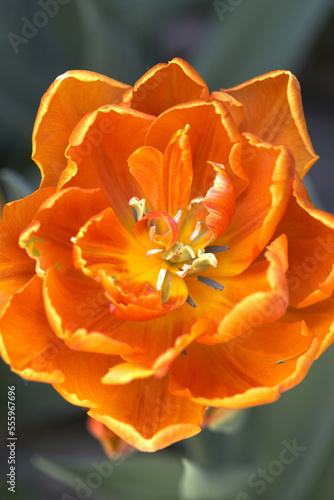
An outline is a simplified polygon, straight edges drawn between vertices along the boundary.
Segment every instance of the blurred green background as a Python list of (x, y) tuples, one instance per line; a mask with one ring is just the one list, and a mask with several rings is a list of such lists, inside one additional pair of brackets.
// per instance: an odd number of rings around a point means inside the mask
[[(271, 70), (286, 69), (293, 71), (300, 79), (307, 124), (314, 148), (321, 158), (307, 176), (308, 187), (316, 204), (333, 213), (334, 157), (334, 12), (332, 0), (137, 0), (0, 0), (0, 195), (9, 201), (26, 195), (39, 185), (39, 171), (31, 160), (31, 134), (40, 99), (55, 78), (69, 69), (88, 69), (132, 85), (150, 66), (180, 56), (192, 64), (213, 90), (234, 85)], [(0, 361), (0, 433), (1, 439), (0, 498), (9, 498), (5, 476), (8, 471), (6, 447), (7, 386), (15, 383), (17, 395), (17, 500), (69, 500), (78, 498), (128, 500), (214, 500), (327, 500), (334, 497), (334, 394), (332, 381), (334, 377), (334, 350), (333, 346), (315, 364), (302, 384), (283, 396), (278, 403), (241, 412), (233, 422), (185, 441), (153, 455), (137, 453), (121, 464), (115, 464), (112, 474), (97, 486), (88, 486), (93, 462), (106, 460), (99, 445), (85, 430), (85, 411), (66, 403), (49, 385), (28, 383), (11, 373), (4, 363)], [(283, 467), (276, 464), (283, 448), (295, 441), (304, 450), (296, 452), (295, 461)], [(46, 4), (53, 4), (52, 15), (40, 16)], [(76, 491), (79, 484), (87, 487)]]

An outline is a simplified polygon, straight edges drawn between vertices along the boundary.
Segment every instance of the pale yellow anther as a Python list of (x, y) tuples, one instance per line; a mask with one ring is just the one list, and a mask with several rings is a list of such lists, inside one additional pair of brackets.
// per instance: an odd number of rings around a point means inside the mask
[(145, 214), (149, 213), (149, 209), (147, 207), (145, 198), (140, 200), (140, 199), (136, 197), (134, 197), (130, 199), (129, 204), (134, 210), (134, 211), (136, 215), (136, 220), (138, 221), (142, 219)]
[(180, 242), (176, 242), (170, 250), (162, 254), (162, 258), (170, 262), (177, 263), (185, 262), (195, 258), (196, 254), (193, 248)]
[(206, 271), (212, 267), (216, 267), (218, 262), (214, 254), (210, 253), (206, 253), (202, 252), (197, 258), (195, 258), (191, 265), (184, 265), (181, 271), (176, 272), (180, 277), (184, 277), (187, 275), (192, 275), (201, 273)]

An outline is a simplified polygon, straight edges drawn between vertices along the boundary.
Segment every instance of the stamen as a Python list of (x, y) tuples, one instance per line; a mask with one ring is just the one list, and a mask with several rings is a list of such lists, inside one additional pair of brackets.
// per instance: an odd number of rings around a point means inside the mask
[(156, 288), (158, 289), (156, 290), (161, 290), (163, 284), (167, 271), (166, 269), (162, 268), (159, 272)]
[(171, 289), (172, 279), (171, 274), (168, 270), (167, 273), (165, 277), (161, 291), (162, 303), (163, 305), (169, 298)]
[(176, 274), (182, 278), (183, 278), (187, 275), (188, 271), (189, 270), (193, 267), (192, 266), (188, 264), (184, 264), (181, 270), (177, 271)]
[(129, 204), (132, 208), (133, 214), (135, 221), (136, 222), (137, 222), (143, 218), (149, 211), (146, 205), (146, 200), (144, 199), (138, 200), (140, 199), (136, 197), (132, 197), (129, 202)]
[(188, 261), (195, 258), (196, 254), (193, 248), (192, 247), (179, 242), (176, 242), (171, 249), (163, 254), (162, 257), (164, 259), (174, 263), (179, 263)]
[(217, 253), (224, 252), (230, 249), (226, 246), (213, 245), (211, 246), (207, 246), (205, 250), (206, 252)]
[(175, 222), (178, 224), (179, 224), (182, 214), (182, 210), (178, 210), (177, 214), (174, 217)]
[(199, 220), (196, 224), (195, 230), (193, 232), (190, 237), (191, 242), (192, 241), (198, 236), (201, 231), (202, 227), (202, 222), (200, 221)]
[(197, 277), (198, 281), (199, 281), (207, 285), (208, 286), (218, 290), (221, 291), (224, 289), (224, 286), (222, 285), (218, 282), (210, 278), (201, 276), (199, 276)]
[(187, 303), (192, 307), (196, 307), (196, 305), (191, 297), (190, 298), (189, 294), (186, 300)]
[(150, 257), (155, 254), (163, 251), (163, 249), (150, 249), (152, 250), (148, 250), (146, 253), (146, 256), (149, 257)]
[(152, 225), (149, 229), (149, 236), (152, 242), (154, 242), (154, 240), (156, 233), (156, 229), (155, 225)]

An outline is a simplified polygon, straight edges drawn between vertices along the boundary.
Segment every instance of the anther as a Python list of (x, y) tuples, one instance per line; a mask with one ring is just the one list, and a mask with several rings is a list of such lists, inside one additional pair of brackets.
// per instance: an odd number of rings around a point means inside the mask
[(222, 285), (218, 282), (210, 278), (201, 276), (197, 276), (198, 281), (199, 281), (207, 285), (208, 286), (218, 290), (221, 291), (224, 289), (224, 286)]
[(211, 246), (207, 246), (205, 250), (206, 252), (217, 253), (224, 252), (230, 249), (228, 248), (230, 247), (217, 245), (213, 245)]
[(186, 304), (187, 303), (192, 307), (196, 307), (196, 305), (192, 298), (190, 296), (189, 294), (186, 300)]

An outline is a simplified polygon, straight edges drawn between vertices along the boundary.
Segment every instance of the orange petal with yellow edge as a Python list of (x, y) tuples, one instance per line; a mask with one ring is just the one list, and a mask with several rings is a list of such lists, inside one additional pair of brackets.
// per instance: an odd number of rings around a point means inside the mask
[(302, 178), (318, 158), (314, 151), (308, 134), (304, 116), (299, 83), (294, 75), (287, 71), (273, 71), (248, 81), (235, 87), (225, 90), (226, 93), (244, 105), (245, 116), (240, 125), (240, 131), (256, 134), (265, 141), (275, 144), (284, 144), (289, 147), (296, 161), (296, 170)]
[(18, 244), (21, 231), (29, 224), (37, 211), (42, 202), (54, 193), (54, 188), (40, 189), (26, 198), (9, 203), (4, 207), (3, 218), (0, 222), (0, 230), (1, 234), (0, 245), (0, 313), (13, 292), (17, 290), (31, 279), (35, 273), (35, 261), (28, 256), (25, 250), (20, 248)]
[[(171, 395), (168, 390), (168, 377), (157, 379), (152, 377), (148, 379), (134, 381), (122, 387), (108, 403), (89, 412), (89, 415), (103, 423), (124, 440), (141, 451), (152, 452), (170, 445), (179, 440), (188, 438), (200, 432), (200, 425), (206, 408), (189, 400)], [(115, 386), (104, 386), (111, 389)]]
[(170, 374), (170, 389), (173, 394), (183, 397), (188, 398), (195, 402), (212, 406), (230, 408), (242, 408), (272, 402), (278, 399), (281, 393), (291, 388), (300, 382), (305, 376), (316, 355), (318, 348), (318, 340), (312, 337), (304, 322), (286, 323), (276, 322), (253, 328), (248, 334), (226, 343), (213, 346), (206, 346), (198, 344), (192, 344), (187, 351), (187, 356), (180, 357), (174, 362)]
[(234, 214), (236, 203), (232, 183), (227, 174), (223, 166), (215, 163), (211, 163), (216, 173), (214, 184), (208, 191), (204, 199), (203, 204), (209, 213), (205, 220), (206, 225), (214, 235), (215, 238), (220, 237), (225, 231), (229, 225)]
[(112, 335), (122, 328), (123, 322), (117, 319), (110, 313), (109, 302), (105, 297), (105, 292), (100, 284), (86, 278), (76, 279), (60, 273), (55, 268), (51, 268), (47, 271), (43, 285), (43, 294), (46, 314), (50, 324), (57, 336), (63, 340), (67, 346), (75, 350), (95, 352), (105, 354), (122, 355), (131, 353), (133, 349), (121, 340), (115, 340)]
[(208, 99), (209, 95), (207, 85), (197, 72), (185, 61), (179, 58), (175, 58), (167, 64), (162, 63), (155, 66), (146, 73), (135, 83), (134, 87), (130, 89), (124, 94), (123, 101), (124, 103), (134, 109), (157, 116), (168, 108), (181, 103), (199, 99)]
[[(255, 263), (239, 276), (220, 278), (219, 281), (224, 287), (223, 291), (215, 290), (196, 280), (188, 281), (189, 293), (196, 305), (196, 314), (201, 315), (208, 314), (216, 324), (216, 333), (199, 337), (198, 342), (211, 345), (217, 343), (226, 342), (244, 334), (254, 327), (264, 323), (270, 323), (276, 321), (285, 314), (289, 303), (288, 286), (285, 274), (288, 265), (287, 260), (287, 239), (284, 234), (271, 244), (265, 253), (265, 259)], [(214, 268), (211, 273), (207, 272), (203, 274), (217, 280)]]
[(269, 242), (275, 231), (277, 226), (285, 212), (292, 189), (292, 185), (294, 177), (294, 160), (289, 150), (284, 146), (274, 146), (263, 142), (248, 134), (243, 138), (242, 163), (249, 179), (249, 184), (237, 200), (233, 219), (223, 235), (215, 244), (229, 247), (229, 251), (224, 254), (224, 268), (217, 268), (217, 276), (237, 274), (245, 270)]
[(231, 95), (225, 92), (221, 91), (215, 91), (210, 94), (209, 98), (213, 100), (221, 101), (230, 113), (233, 119), (237, 126), (239, 126), (243, 119), (245, 115), (245, 110), (243, 104), (241, 103)]
[[(195, 323), (191, 324), (187, 317), (185, 310), (182, 317), (180, 314), (169, 319), (172, 325), (168, 324), (168, 318), (164, 322), (164, 318), (155, 321), (156, 326), (152, 332), (156, 337), (156, 331), (158, 330), (163, 332), (159, 340), (149, 343), (150, 348), (145, 351), (124, 356), (126, 359), (134, 361), (119, 364), (110, 369), (107, 375), (103, 378), (103, 382), (107, 384), (125, 384), (135, 379), (142, 378), (146, 378), (152, 375), (160, 378), (166, 375), (175, 359), (180, 355), (187, 355), (186, 348), (200, 336), (204, 334), (208, 334), (213, 327), (212, 321), (207, 318), (202, 318)], [(148, 337), (145, 342), (148, 343)]]
[[(11, 364), (12, 370), (25, 379), (55, 384), (65, 385), (71, 394), (70, 401), (74, 404), (79, 404), (85, 406), (95, 405), (101, 402), (98, 398), (96, 387), (100, 379), (116, 361), (119, 362), (120, 357), (78, 352), (70, 350), (53, 332), (45, 316), (42, 293), (42, 280), (36, 276), (19, 291), (14, 294), (5, 311), (0, 321), (3, 347), (5, 354), (4, 359)], [(107, 393), (101, 383), (104, 399)], [(87, 400), (92, 397), (92, 401)]]
[[(100, 74), (88, 71), (80, 71), (76, 70), (67, 72), (57, 78), (42, 98), (35, 122), (33, 133), (33, 150), (32, 157), (41, 170), (42, 178), (41, 187), (56, 185), (62, 171), (66, 166), (65, 151), (72, 131), (81, 118), (101, 106), (109, 104), (117, 104), (122, 101), (123, 93), (130, 87)], [(104, 132), (102, 127), (99, 132)]]
[(290, 294), (290, 304), (294, 307), (305, 307), (327, 298), (332, 295), (334, 288), (334, 216), (318, 209), (310, 201), (307, 190), (297, 175), (294, 184), (294, 194), (291, 198), (285, 215), (278, 227), (277, 232), (285, 232), (289, 242), (289, 269), (287, 275)]
[(132, 153), (144, 144), (145, 136), (154, 118), (139, 112), (123, 106), (105, 106), (91, 113), (86, 115), (75, 127), (69, 139), (69, 145), (66, 151), (66, 157), (70, 160), (59, 181), (58, 185), (60, 189), (66, 183), (66, 187), (75, 186), (85, 188), (102, 188), (105, 192), (112, 207), (129, 228), (133, 221), (129, 200), (134, 196), (142, 197), (142, 191), (139, 185), (129, 171), (127, 160)]
[(316, 357), (317, 359), (334, 341), (334, 296), (331, 297), (304, 308), (299, 309), (289, 308), (286, 314), (281, 320), (289, 322), (304, 320), (307, 326), (312, 335), (318, 339), (319, 343), (319, 350)]
[(187, 132), (189, 138), (193, 165), (193, 177), (191, 198), (204, 197), (214, 180), (214, 172), (211, 165), (206, 162), (210, 161), (224, 165), (229, 176), (233, 173), (229, 164), (229, 155), (234, 144), (241, 141), (241, 136), (230, 114), (222, 102), (203, 102), (197, 101), (176, 106), (166, 111), (157, 118), (151, 126), (146, 138), (146, 145), (154, 147), (163, 153), (166, 148), (171, 137), (179, 130), (189, 125)]
[(169, 214), (174, 217), (180, 210), (185, 211), (188, 206), (192, 180), (192, 162), (190, 145), (186, 129), (177, 131), (169, 143), (167, 147), (164, 155), (158, 150), (152, 147), (144, 146), (131, 155), (128, 161), (131, 173), (136, 179), (140, 185), (150, 206), (152, 211), (158, 210)]
[(42, 204), (34, 217), (34, 221), (21, 233), (20, 240), (20, 246), (26, 249), (29, 255), (37, 260), (39, 269), (44, 273), (50, 266), (56, 266), (61, 272), (70, 272), (73, 268), (72, 253), (73, 243), (72, 239), (77, 233), (82, 225), (94, 215), (105, 209), (108, 205), (108, 201), (103, 191), (98, 189), (87, 190), (79, 188), (69, 188), (60, 191), (51, 196)]

